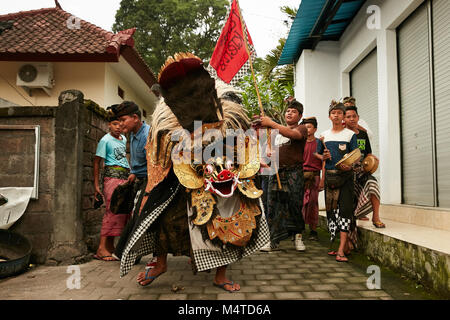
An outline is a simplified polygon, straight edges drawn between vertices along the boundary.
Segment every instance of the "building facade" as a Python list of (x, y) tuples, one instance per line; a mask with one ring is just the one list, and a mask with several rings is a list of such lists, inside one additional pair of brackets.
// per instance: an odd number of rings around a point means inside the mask
[(142, 110), (144, 120), (149, 121), (157, 100), (150, 88), (156, 82), (156, 78), (134, 47), (133, 35), (135, 28), (114, 33), (102, 29), (90, 23), (74, 17), (59, 6), (54, 7), (8, 14), (0, 16), (0, 98), (9, 101), (11, 105), (28, 106), (57, 106), (60, 91), (75, 89), (83, 92), (86, 99), (92, 100), (103, 108), (128, 100), (136, 102)]
[(416, 224), (450, 231), (450, 161), (450, 74), (450, 0), (405, 0), (333, 1), (320, 0), (316, 1), (303, 0), (278, 64), (294, 63), (295, 67), (295, 92), (297, 99), (305, 104), (305, 116), (317, 116), (319, 124), (318, 133), (329, 128), (328, 109), (331, 100), (351, 95), (355, 97), (360, 116), (368, 125), (372, 133), (371, 142), (374, 152), (380, 158), (380, 165), (376, 175), (379, 179), (381, 191), (382, 217), (398, 221)]

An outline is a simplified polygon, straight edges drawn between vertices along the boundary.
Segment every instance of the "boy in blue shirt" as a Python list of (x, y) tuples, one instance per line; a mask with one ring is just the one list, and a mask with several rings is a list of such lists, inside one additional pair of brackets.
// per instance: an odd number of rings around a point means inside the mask
[(120, 122), (124, 134), (130, 134), (130, 155), (131, 173), (128, 179), (130, 182), (134, 182), (137, 178), (138, 185), (145, 185), (147, 178), (147, 162), (145, 146), (146, 146), (148, 135), (150, 130), (150, 126), (141, 120), (141, 112), (136, 104), (131, 101), (125, 101), (116, 107), (115, 114)]
[[(103, 197), (105, 200), (106, 210), (102, 222), (100, 243), (94, 258), (105, 261), (113, 261), (117, 260), (111, 255), (114, 251), (114, 237), (120, 236), (123, 229), (129, 217), (129, 213), (121, 214), (115, 214), (111, 212), (110, 207), (111, 196), (114, 190), (117, 186), (126, 182), (128, 178), (130, 166), (126, 157), (126, 137), (122, 134), (121, 124), (114, 115), (110, 115), (108, 121), (109, 133), (103, 136), (98, 144), (94, 161), (94, 176), (95, 198)], [(102, 160), (104, 162), (103, 183), (103, 194), (100, 189), (99, 174)]]
[(341, 262), (347, 262), (348, 260), (344, 253), (348, 253), (347, 240), (351, 225), (354, 223), (353, 210), (354, 212), (354, 198), (353, 175), (352, 167), (342, 164), (336, 169), (336, 165), (342, 158), (346, 154), (357, 148), (357, 140), (354, 132), (344, 127), (343, 122), (345, 114), (345, 106), (341, 103), (337, 103), (333, 101), (330, 106), (329, 111), (329, 117), (332, 123), (332, 128), (322, 133), (320, 142), (318, 143), (316, 156), (323, 161), (325, 161), (325, 199), (328, 224), (328, 228), (331, 234), (331, 242), (335, 237), (336, 231), (340, 231), (340, 243), (338, 251), (330, 251), (328, 255), (336, 255), (336, 261)]

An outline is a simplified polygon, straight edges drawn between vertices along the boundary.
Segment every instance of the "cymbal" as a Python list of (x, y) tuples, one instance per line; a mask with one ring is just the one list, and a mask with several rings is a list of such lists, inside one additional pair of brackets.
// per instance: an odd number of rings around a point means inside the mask
[(355, 149), (349, 153), (345, 154), (342, 159), (337, 162), (335, 166), (337, 168), (342, 164), (349, 166), (350, 166), (361, 158), (361, 152), (359, 148), (357, 148)]
[(377, 159), (372, 155), (367, 155), (364, 159), (362, 163), (364, 171), (369, 173), (372, 174), (377, 170), (379, 164), (379, 160)]

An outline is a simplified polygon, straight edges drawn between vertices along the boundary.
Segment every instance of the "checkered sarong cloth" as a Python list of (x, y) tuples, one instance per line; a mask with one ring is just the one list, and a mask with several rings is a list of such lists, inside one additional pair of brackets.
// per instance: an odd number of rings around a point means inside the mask
[[(230, 264), (250, 255), (264, 246), (270, 241), (270, 235), (261, 199), (259, 199), (259, 203), (262, 213), (257, 228), (253, 231), (255, 234), (251, 242), (246, 247), (234, 247), (230, 249), (214, 250), (200, 249), (202, 250), (193, 250), (194, 259), (197, 269), (199, 272)], [(176, 191), (172, 193), (172, 196), (152, 212), (140, 225), (128, 243), (126, 248), (122, 256), (120, 268), (120, 277), (125, 276), (133, 266), (137, 257), (146, 255), (154, 252), (156, 248), (156, 233), (152, 233), (146, 232), (149, 227), (170, 203), (179, 189), (178, 184)]]
[(150, 213), (140, 224), (128, 242), (122, 256), (120, 266), (120, 277), (125, 276), (130, 271), (134, 264), (137, 257), (152, 253), (156, 247), (156, 234), (147, 232), (148, 229), (151, 225), (169, 205), (177, 193), (180, 189), (180, 184), (178, 184), (175, 190), (169, 190), (170, 197)]
[(363, 217), (367, 215), (373, 211), (372, 205), (370, 199), (371, 195), (373, 195), (380, 200), (380, 195), (379, 186), (376, 178), (369, 174), (364, 174), (356, 178), (354, 183), (355, 189), (355, 193), (358, 200), (356, 208), (354, 212), (355, 217), (358, 218)]
[(352, 219), (341, 217), (339, 214), (338, 208), (337, 210), (333, 210), (333, 212), (328, 214), (327, 215), (327, 220), (328, 230), (330, 233), (330, 238), (331, 242), (333, 242), (336, 236), (337, 231), (349, 232), (351, 228)]
[(253, 232), (255, 233), (253, 240), (245, 247), (233, 247), (228, 249), (216, 250), (209, 250), (205, 249), (193, 250), (195, 264), (199, 272), (215, 268), (221, 266), (228, 265), (254, 253), (265, 245), (270, 242), (270, 235), (268, 226), (265, 215), (263, 204), (260, 197), (259, 202), (260, 208), (262, 212), (259, 223)]

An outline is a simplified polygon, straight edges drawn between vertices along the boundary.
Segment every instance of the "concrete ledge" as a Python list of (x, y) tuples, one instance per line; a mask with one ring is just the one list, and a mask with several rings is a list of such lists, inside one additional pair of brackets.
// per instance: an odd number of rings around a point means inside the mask
[[(450, 232), (386, 219), (382, 213), (382, 221), (388, 226), (384, 229), (377, 229), (372, 225), (371, 221), (362, 221), (358, 220), (358, 246), (360, 251), (371, 258), (384, 266), (389, 268), (419, 282), (444, 297), (450, 298)], [(326, 213), (321, 211), (319, 217), (319, 224), (326, 229)]]
[(56, 117), (57, 107), (46, 106), (34, 107), (10, 106), (12, 107), (6, 107), (0, 108), (0, 118), (5, 117)]
[(384, 204), (380, 206), (380, 212), (383, 218), (399, 222), (437, 229), (448, 231), (450, 232), (450, 209), (418, 206), (406, 205), (390, 205)]

